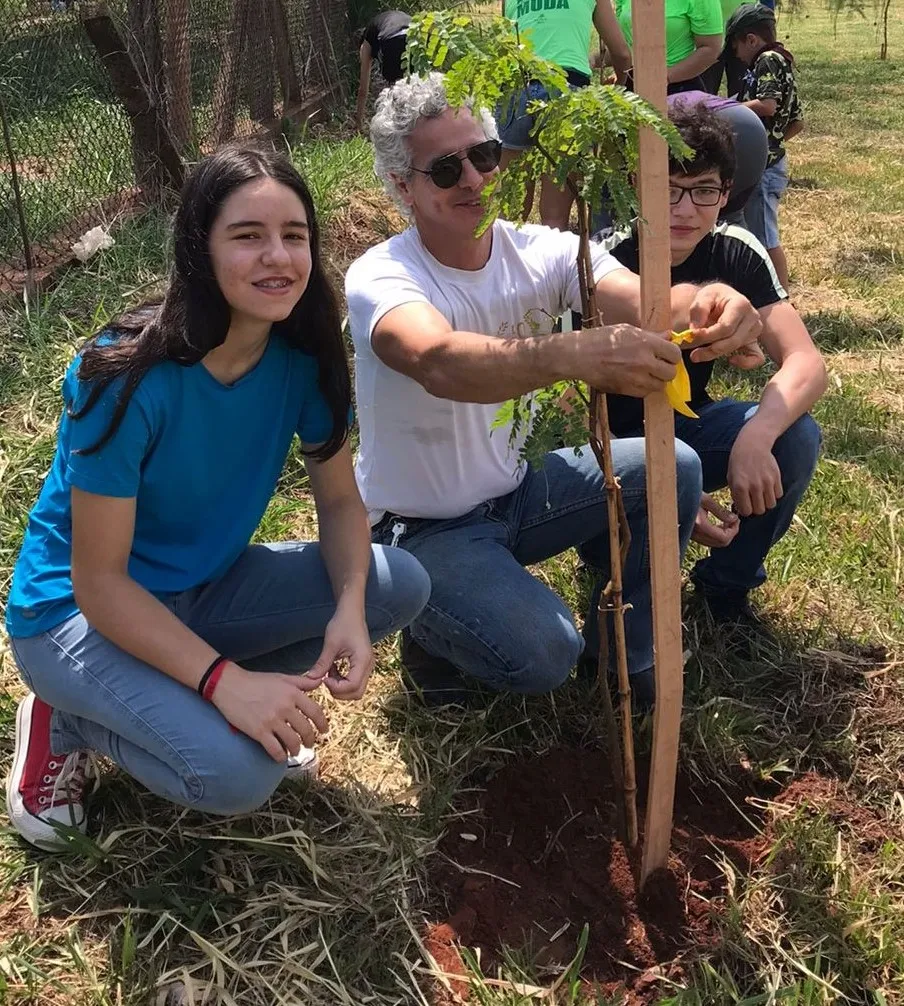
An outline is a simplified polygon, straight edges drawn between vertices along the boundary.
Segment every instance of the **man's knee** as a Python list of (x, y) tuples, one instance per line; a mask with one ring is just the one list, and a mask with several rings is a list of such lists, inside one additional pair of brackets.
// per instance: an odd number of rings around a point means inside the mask
[(489, 660), (491, 674), (486, 682), (492, 687), (525, 695), (540, 695), (555, 690), (566, 681), (583, 651), (583, 638), (570, 617), (559, 615), (545, 618), (526, 615), (522, 611), (519, 620), (526, 630), (520, 633), (515, 625), (503, 650), (495, 650)]
[(822, 441), (821, 428), (809, 414), (805, 414), (795, 421), (776, 442), (772, 450), (780, 469), (783, 485), (786, 490), (796, 485), (808, 486), (816, 467)]
[(693, 523), (698, 513), (703, 487), (702, 465), (699, 455), (683, 441), (675, 439), (677, 487), (677, 503), (679, 523), (683, 526)]

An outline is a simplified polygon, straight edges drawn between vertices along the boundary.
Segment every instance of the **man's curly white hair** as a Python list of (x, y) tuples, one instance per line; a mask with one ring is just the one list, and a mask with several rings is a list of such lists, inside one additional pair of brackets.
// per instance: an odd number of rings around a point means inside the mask
[[(428, 75), (402, 78), (379, 95), (370, 128), (370, 135), (374, 148), (376, 173), (382, 181), (387, 192), (405, 216), (411, 218), (410, 209), (401, 198), (394, 177), (407, 181), (412, 175), (411, 153), (408, 140), (421, 118), (437, 118), (449, 107), (442, 73), (433, 72)], [(492, 115), (484, 108), (475, 115), (488, 139), (498, 139), (498, 132)]]

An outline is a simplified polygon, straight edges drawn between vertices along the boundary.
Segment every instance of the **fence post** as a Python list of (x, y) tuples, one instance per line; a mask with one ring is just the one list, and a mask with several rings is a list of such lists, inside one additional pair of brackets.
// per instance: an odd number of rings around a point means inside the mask
[(136, 181), (148, 199), (159, 201), (168, 189), (180, 189), (184, 175), (184, 167), (180, 155), (168, 130), (162, 110), (153, 100), (125, 43), (104, 5), (100, 4), (81, 13), (83, 25), (109, 76), (114, 92), (125, 107), (132, 129), (135, 160)]
[(19, 186), (16, 160), (3, 99), (0, 92), (0, 125), (10, 167), (10, 174), (26, 269), (25, 290), (27, 300), (36, 291), (36, 279), (32, 252), (24, 210), (23, 202)]

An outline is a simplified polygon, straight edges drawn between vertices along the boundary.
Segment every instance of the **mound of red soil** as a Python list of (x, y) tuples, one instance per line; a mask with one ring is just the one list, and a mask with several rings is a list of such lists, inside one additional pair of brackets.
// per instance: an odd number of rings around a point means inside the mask
[[(682, 956), (699, 953), (718, 942), (710, 906), (723, 895), (724, 877), (717, 864), (723, 856), (746, 871), (762, 852), (765, 845), (748, 819), (753, 813), (736, 793), (730, 798), (716, 786), (696, 790), (679, 783), (669, 868), (652, 877), (641, 896), (636, 889), (637, 855), (629, 856), (618, 838), (618, 808), (606, 753), (555, 749), (538, 758), (510, 765), (491, 780), (477, 807), (452, 822), (440, 844), (433, 881), (445, 897), (451, 916), (445, 925), (430, 927), (426, 944), (446, 972), (456, 971), (453, 939), (480, 950), (484, 973), (491, 974), (505, 947), (525, 950), (533, 965), (558, 971), (572, 958), (584, 923), (589, 924), (589, 941), (581, 973), (609, 993), (624, 988), (630, 1003), (642, 1004), (662, 996), (654, 988), (658, 975), (680, 975)], [(456, 993), (464, 993), (464, 983), (456, 983)], [(645, 784), (639, 786), (642, 807)]]

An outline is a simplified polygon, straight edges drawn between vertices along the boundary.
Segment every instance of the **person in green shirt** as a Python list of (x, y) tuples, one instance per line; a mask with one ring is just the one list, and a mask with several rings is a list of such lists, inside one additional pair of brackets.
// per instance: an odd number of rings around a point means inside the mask
[[(718, 59), (721, 47), (724, 20), (720, 0), (665, 0), (667, 81), (669, 94), (689, 90), (704, 90), (701, 74)], [(629, 45), (633, 43), (631, 0), (615, 0), (615, 9), (619, 24)]]
[[(618, 23), (610, 0), (502, 0), (504, 16), (517, 24), (520, 34), (530, 41), (538, 56), (561, 67), (565, 71), (570, 88), (586, 87), (592, 79), (589, 53), (592, 25), (596, 28), (609, 53), (618, 83), (623, 83), (631, 66), (631, 54)], [(501, 166), (503, 170), (525, 150), (532, 146), (535, 117), (527, 112), (527, 105), (532, 101), (549, 99), (551, 94), (537, 81), (532, 81), (507, 108), (501, 108), (497, 114), (497, 124), (503, 147)], [(569, 224), (572, 196), (569, 190), (557, 188), (551, 177), (545, 176), (541, 182), (540, 215), (543, 225), (565, 230)], [(526, 212), (530, 212), (534, 195), (532, 187), (526, 197)]]

